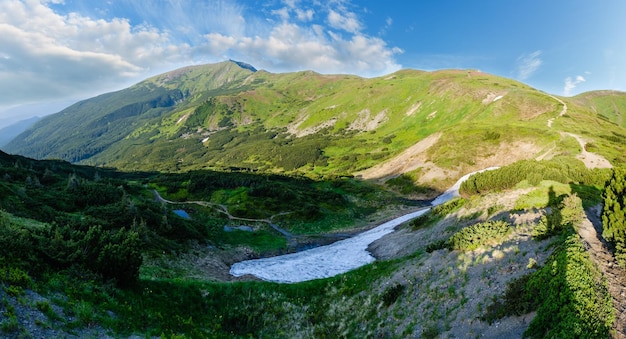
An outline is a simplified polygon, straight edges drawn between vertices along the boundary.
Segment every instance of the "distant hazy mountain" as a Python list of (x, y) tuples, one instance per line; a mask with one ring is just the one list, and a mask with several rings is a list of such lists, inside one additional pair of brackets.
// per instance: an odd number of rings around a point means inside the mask
[(32, 126), (42, 118), (39, 117), (32, 117), (27, 119), (19, 121), (13, 124), (0, 129), (0, 149), (20, 134)]
[(150, 78), (126, 89), (85, 100), (40, 121), (32, 128), (14, 139), (5, 149), (10, 152), (36, 158), (57, 158), (85, 164), (113, 166), (129, 170), (187, 170), (203, 168), (242, 168), (265, 172), (295, 172), (313, 176), (353, 175), (371, 167), (389, 165), (371, 176), (394, 175), (411, 171), (414, 175), (439, 180), (427, 174), (435, 168), (437, 173), (450, 176), (490, 166), (504, 165), (520, 159), (577, 156), (581, 146), (571, 134), (582, 136), (589, 148), (615, 164), (626, 163), (626, 134), (623, 117), (626, 95), (620, 92), (595, 92), (571, 98), (555, 97), (513, 80), (470, 70), (449, 70), (430, 72), (402, 70), (386, 76), (368, 79), (352, 75), (323, 75), (308, 71), (277, 74), (259, 70), (242, 62), (226, 61), (221, 63), (183, 68)]

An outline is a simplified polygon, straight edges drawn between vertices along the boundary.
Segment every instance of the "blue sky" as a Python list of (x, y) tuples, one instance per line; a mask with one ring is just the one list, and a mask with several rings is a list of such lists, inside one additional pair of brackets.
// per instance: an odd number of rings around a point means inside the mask
[(106, 1), (72, 0), (0, 0), (0, 126), (32, 115), (53, 113), (77, 100), (128, 86), (150, 76), (190, 64), (212, 63), (228, 59), (240, 60), (271, 72), (314, 70), (321, 73), (350, 73), (367, 77), (380, 76), (405, 68), (432, 70), (453, 68), (474, 69), (519, 80), (548, 93), (568, 96), (595, 89), (626, 90), (626, 25), (622, 24), (626, 11), (626, 0), (587, 1), (577, 0), (472, 1), (450, 0), (431, 1), (377, 0), (360, 1), (352, 0), (114, 0)]

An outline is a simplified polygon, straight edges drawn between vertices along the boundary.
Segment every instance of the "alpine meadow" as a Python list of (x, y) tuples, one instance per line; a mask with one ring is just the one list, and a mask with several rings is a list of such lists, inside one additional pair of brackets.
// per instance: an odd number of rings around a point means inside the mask
[[(272, 73), (239, 61), (230, 61), (185, 67), (152, 77), (127, 88), (83, 100), (44, 118), (3, 146), (0, 155), (0, 276), (2, 296), (0, 328), (1, 337), (194, 338), (612, 338), (626, 338), (626, 92), (594, 91), (568, 97), (549, 94), (518, 81), (478, 71), (456, 69), (428, 71), (405, 69), (372, 79), (348, 74), (325, 75), (311, 71)], [(335, 251), (310, 265), (296, 263), (326, 250)], [(277, 279), (240, 268), (269, 272), (283, 262)], [(371, 234), (400, 217), (406, 217), (375, 237)], [(309, 280), (307, 268), (320, 273)]]

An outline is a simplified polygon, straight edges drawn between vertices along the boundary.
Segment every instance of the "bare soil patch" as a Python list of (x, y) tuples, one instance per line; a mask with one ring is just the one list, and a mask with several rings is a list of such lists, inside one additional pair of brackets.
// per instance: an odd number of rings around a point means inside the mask
[(435, 165), (431, 163), (427, 164), (428, 160), (426, 151), (438, 141), (441, 136), (441, 133), (435, 133), (418, 142), (414, 145), (408, 148), (397, 156), (386, 162), (360, 172), (355, 174), (367, 180), (372, 179), (385, 179), (405, 173), (416, 169), (420, 167), (427, 167), (435, 169)]

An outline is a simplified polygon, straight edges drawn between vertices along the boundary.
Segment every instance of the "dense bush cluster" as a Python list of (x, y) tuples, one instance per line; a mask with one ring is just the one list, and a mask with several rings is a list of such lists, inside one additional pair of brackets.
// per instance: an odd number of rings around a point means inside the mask
[(265, 218), (281, 213), (290, 212), (289, 217), (312, 220), (319, 219), (325, 212), (352, 209), (358, 209), (356, 205), (344, 197), (351, 194), (364, 195), (371, 193), (372, 189), (365, 186), (360, 187), (349, 180), (339, 179), (331, 183), (321, 183), (310, 179), (275, 175), (258, 174), (245, 172), (192, 171), (184, 174), (163, 174), (152, 180), (159, 185), (166, 187), (169, 195), (186, 190), (187, 196), (183, 199), (190, 200), (200, 200), (229, 205), (229, 211), (238, 217)]
[(507, 223), (503, 221), (490, 220), (485, 222), (478, 223), (464, 228), (454, 233), (450, 238), (437, 240), (429, 244), (425, 247), (425, 251), (429, 253), (437, 250), (446, 249), (451, 250), (472, 251), (482, 246), (496, 245), (504, 241), (508, 235), (512, 230), (511, 226)]
[(526, 180), (532, 185), (537, 185), (543, 180), (550, 180), (565, 183), (577, 183), (600, 186), (604, 184), (609, 174), (608, 170), (596, 169), (590, 170), (585, 167), (583, 163), (575, 159), (559, 158), (547, 161), (521, 160), (510, 165), (494, 170), (481, 172), (473, 175), (461, 185), (460, 190), (461, 194), (466, 195), (478, 194), (512, 188), (520, 182)]
[(0, 159), (0, 259), (28, 270), (32, 274), (36, 276), (48, 270), (56, 271), (70, 268), (92, 272), (106, 280), (114, 280), (121, 284), (132, 284), (138, 277), (138, 271), (142, 261), (142, 252), (148, 250), (168, 250), (180, 247), (179, 241), (189, 239), (206, 240), (209, 236), (208, 226), (174, 217), (169, 210), (149, 196), (139, 194), (142, 186), (128, 184), (137, 174), (123, 174), (109, 170), (81, 167), (58, 161), (38, 161), (6, 155)]
[(139, 268), (142, 262), (141, 250), (142, 245), (137, 232), (125, 229), (104, 230), (99, 226), (84, 228), (76, 228), (69, 225), (60, 226), (56, 224), (48, 225), (44, 224), (36, 228), (29, 229), (18, 223), (11, 221), (10, 215), (5, 212), (0, 212), (0, 259), (27, 268), (33, 275), (46, 270), (46, 265), (55, 270), (77, 267), (89, 270), (99, 275), (106, 280), (112, 279), (123, 285), (133, 284), (137, 279)]
[(626, 267), (626, 170), (622, 169), (615, 169), (610, 179), (606, 184), (603, 195), (603, 208), (602, 212), (603, 232), (603, 237), (615, 246), (615, 256), (621, 266)]
[(476, 249), (481, 246), (491, 245), (502, 241), (512, 230), (509, 224), (503, 221), (485, 221), (487, 222), (478, 223), (464, 228), (453, 235), (448, 241), (448, 247), (453, 250), (463, 250), (470, 251)]

